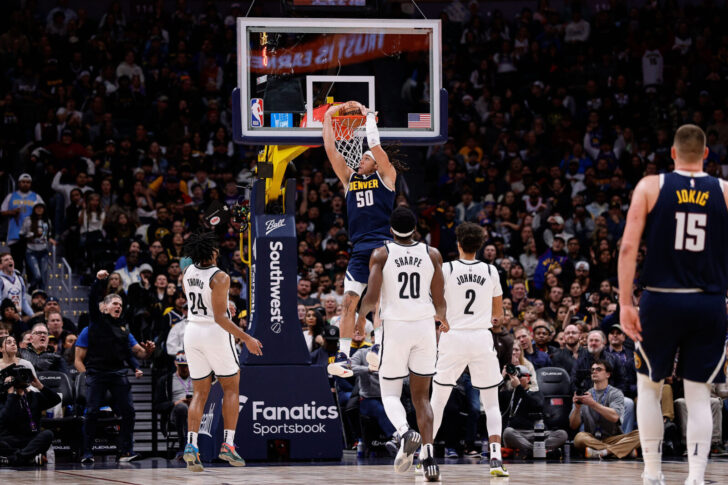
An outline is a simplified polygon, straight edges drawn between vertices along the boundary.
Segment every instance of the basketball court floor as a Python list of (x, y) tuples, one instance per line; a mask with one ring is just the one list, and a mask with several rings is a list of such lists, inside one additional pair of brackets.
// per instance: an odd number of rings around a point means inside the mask
[[(371, 459), (363, 460), (347, 455), (340, 463), (282, 464), (254, 463), (244, 468), (234, 468), (224, 464), (209, 466), (204, 473), (189, 473), (181, 463), (155, 458), (146, 459), (126, 464), (100, 463), (90, 466), (71, 464), (60, 464), (41, 469), (0, 469), (0, 480), (23, 484), (146, 485), (167, 485), (240, 484), (244, 483), (274, 485), (333, 483), (337, 485), (370, 483), (383, 484), (425, 483), (421, 474), (413, 472), (401, 475), (393, 473), (390, 459)], [(487, 482), (496, 485), (546, 484), (551, 485), (572, 484), (576, 485), (641, 484), (642, 462), (610, 460), (600, 461), (542, 462), (515, 462), (506, 465), (511, 473), (511, 478), (490, 478), (486, 464), (463, 460), (441, 460), (442, 483), (463, 484), (480, 484)], [(728, 484), (728, 459), (717, 459), (710, 461), (706, 475), (706, 484)], [(663, 464), (663, 471), (669, 485), (682, 485), (687, 475), (687, 461), (671, 461)]]

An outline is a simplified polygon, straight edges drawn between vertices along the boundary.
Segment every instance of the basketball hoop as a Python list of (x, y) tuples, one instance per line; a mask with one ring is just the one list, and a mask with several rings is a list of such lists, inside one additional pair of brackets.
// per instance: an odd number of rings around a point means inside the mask
[(332, 116), (332, 125), (336, 142), (336, 148), (346, 161), (347, 166), (356, 171), (359, 167), (363, 152), (362, 148), (363, 140), (366, 135), (366, 131), (365, 127), (366, 121), (366, 117), (362, 115), (345, 115), (341, 116)]

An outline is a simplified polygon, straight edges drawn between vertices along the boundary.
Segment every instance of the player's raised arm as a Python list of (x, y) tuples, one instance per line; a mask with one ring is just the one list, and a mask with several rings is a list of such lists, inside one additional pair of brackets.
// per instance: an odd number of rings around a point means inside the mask
[(390, 161), (388, 155), (381, 146), (378, 128), (376, 124), (376, 112), (368, 110), (365, 106), (359, 104), (362, 113), (366, 118), (366, 127), (367, 144), (374, 157), (377, 164), (377, 169), (385, 184), (390, 188), (394, 190), (397, 176), (396, 170)]
[(346, 164), (346, 160), (336, 147), (336, 141), (333, 128), (332, 116), (337, 115), (340, 110), (351, 106), (347, 103), (343, 104), (331, 106), (326, 112), (324, 116), (323, 129), (323, 133), (324, 147), (330, 162), (337, 176), (345, 188), (347, 188), (350, 176), (354, 171)]
[(381, 247), (374, 250), (370, 259), (369, 267), (370, 271), (368, 281), (367, 291), (361, 302), (356, 327), (363, 330), (366, 317), (369, 313), (375, 309), (380, 296), (383, 277), (382, 271), (387, 259), (388, 255), (386, 248)]
[(634, 340), (641, 341), (641, 327), (638, 314), (633, 302), (633, 287), (636, 268), (636, 260), (649, 209), (649, 200), (648, 195), (650, 191), (659, 192), (659, 181), (658, 176), (647, 176), (640, 181), (634, 191), (627, 216), (626, 224), (620, 246), (618, 265), (618, 271), (620, 315), (620, 321), (626, 334)]
[(249, 351), (255, 355), (262, 355), (262, 344), (256, 339), (250, 336), (234, 323), (228, 316), (228, 295), (230, 284), (230, 278), (226, 273), (219, 271), (213, 277), (210, 285), (212, 292), (211, 298), (214, 318), (216, 323), (233, 336), (242, 340), (245, 344)]
[(447, 306), (444, 294), (444, 277), (442, 269), (443, 262), (440, 253), (436, 248), (428, 247), (429, 255), (432, 261), (434, 268), (434, 272), (431, 283), (430, 291), (434, 307), (436, 312), (435, 319), (441, 323), (440, 329), (445, 332), (449, 331), (449, 326), (446, 319)]

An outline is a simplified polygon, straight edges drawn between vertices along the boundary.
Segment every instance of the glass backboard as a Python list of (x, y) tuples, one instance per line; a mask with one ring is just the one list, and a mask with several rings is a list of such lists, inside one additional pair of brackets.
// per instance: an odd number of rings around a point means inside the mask
[(416, 145), (443, 143), (447, 137), (447, 93), (442, 89), (441, 70), (441, 29), (440, 20), (272, 18), (237, 18), (238, 49), (238, 88), (233, 92), (235, 140), (247, 144), (313, 145), (322, 143), (322, 116), (329, 104), (356, 100), (378, 112), (378, 124), (382, 141)]

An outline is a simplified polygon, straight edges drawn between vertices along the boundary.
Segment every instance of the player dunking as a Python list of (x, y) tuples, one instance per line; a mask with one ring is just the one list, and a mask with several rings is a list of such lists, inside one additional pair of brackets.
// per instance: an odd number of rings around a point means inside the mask
[[(435, 362), (437, 357), (436, 329), (434, 320), (440, 321), (442, 330), (447, 332), (446, 307), (443, 288), (442, 259), (437, 249), (411, 239), (416, 227), (416, 218), (410, 209), (400, 206), (393, 211), (390, 220), (394, 240), (373, 251), (371, 258), (367, 292), (362, 301), (357, 326), (363, 326), (365, 317), (380, 299), (383, 333), (381, 346), (379, 374), (382, 402), (387, 416), (401, 437), (399, 450), (395, 459), (394, 466), (396, 472), (403, 473), (411, 468), (414, 452), (423, 444), (419, 458), (427, 481), (439, 481), (439, 469), (434, 457), (433, 446), (433, 415), (429, 400), (430, 381), (435, 372)], [(420, 434), (409, 428), (401, 397), (404, 379), (408, 376)]]
[[(389, 218), (393, 208), (395, 199), (395, 185), (397, 173), (388, 156), (381, 146), (374, 113), (368, 110), (358, 102), (351, 101), (346, 103), (330, 107), (325, 114), (323, 132), (324, 146), (328, 157), (337, 176), (345, 188), (349, 233), (353, 248), (352, 255), (347, 268), (344, 285), (343, 314), (341, 318), (339, 352), (334, 363), (329, 365), (328, 370), (330, 374), (349, 378), (352, 374), (348, 357), (354, 330), (356, 309), (362, 294), (366, 288), (369, 275), (369, 262), (372, 251), (391, 239), (389, 228)], [(346, 111), (357, 109), (366, 117), (366, 133), (369, 150), (364, 153), (357, 171), (347, 166), (345, 158), (337, 151), (331, 117), (338, 114), (342, 109)], [(369, 352), (368, 358), (376, 368), (381, 338), (381, 328), (375, 320), (375, 344)]]
[(498, 387), (502, 380), (499, 363), (493, 340), (491, 319), (503, 318), (502, 291), (497, 269), (475, 258), (476, 252), (483, 245), (484, 236), (482, 228), (477, 224), (465, 222), (457, 227), (456, 234), (460, 259), (443, 264), (443, 273), (448, 323), (451, 331), (440, 336), (438, 347), (438, 355), (431, 402), (433, 413), (433, 437), (435, 437), (442, 421), (443, 412), (452, 390), (463, 371), (468, 367), (474, 388), (479, 389), (486, 415), (490, 446), (490, 472), (492, 476), (508, 477), (508, 473), (503, 465), (500, 449), (502, 424), (498, 398)]
[(228, 306), (229, 276), (214, 265), (218, 257), (217, 236), (212, 232), (192, 234), (185, 244), (185, 252), (192, 260), (193, 264), (184, 269), (183, 286), (189, 306), (188, 323), (184, 337), (184, 347), (193, 384), (193, 395), (188, 414), (188, 440), (183, 454), (189, 470), (200, 473), (204, 469), (200, 461), (197, 440), (202, 416), (211, 386), (213, 372), (221, 384), (224, 393), (222, 408), (224, 427), (224, 440), (218, 457), (235, 466), (245, 466), (245, 462), (235, 451), (234, 436), (238, 418), (240, 368), (233, 337), (241, 339), (252, 354), (262, 355), (260, 342), (247, 334), (230, 320)]
[[(643, 476), (644, 484), (660, 485), (665, 483), (661, 470), (661, 447), (664, 431), (660, 403), (662, 381), (672, 373), (675, 358), (678, 353), (677, 374), (684, 378), (685, 397), (688, 414), (687, 431), (687, 450), (689, 469), (686, 485), (703, 485), (711, 439), (710, 385), (720, 373), (725, 357), (726, 319), (725, 297), (728, 286), (728, 195), (726, 183), (703, 172), (703, 161), (708, 155), (705, 133), (696, 125), (683, 125), (677, 130), (671, 150), (675, 172), (644, 177), (635, 188), (628, 214), (619, 257), (620, 322), (625, 332), (636, 342), (635, 363), (638, 373), (637, 417), (640, 428), (640, 439), (645, 466)], [(637, 253), (644, 230), (648, 252), (640, 279), (645, 288), (640, 299), (638, 312), (633, 303), (632, 295)]]

